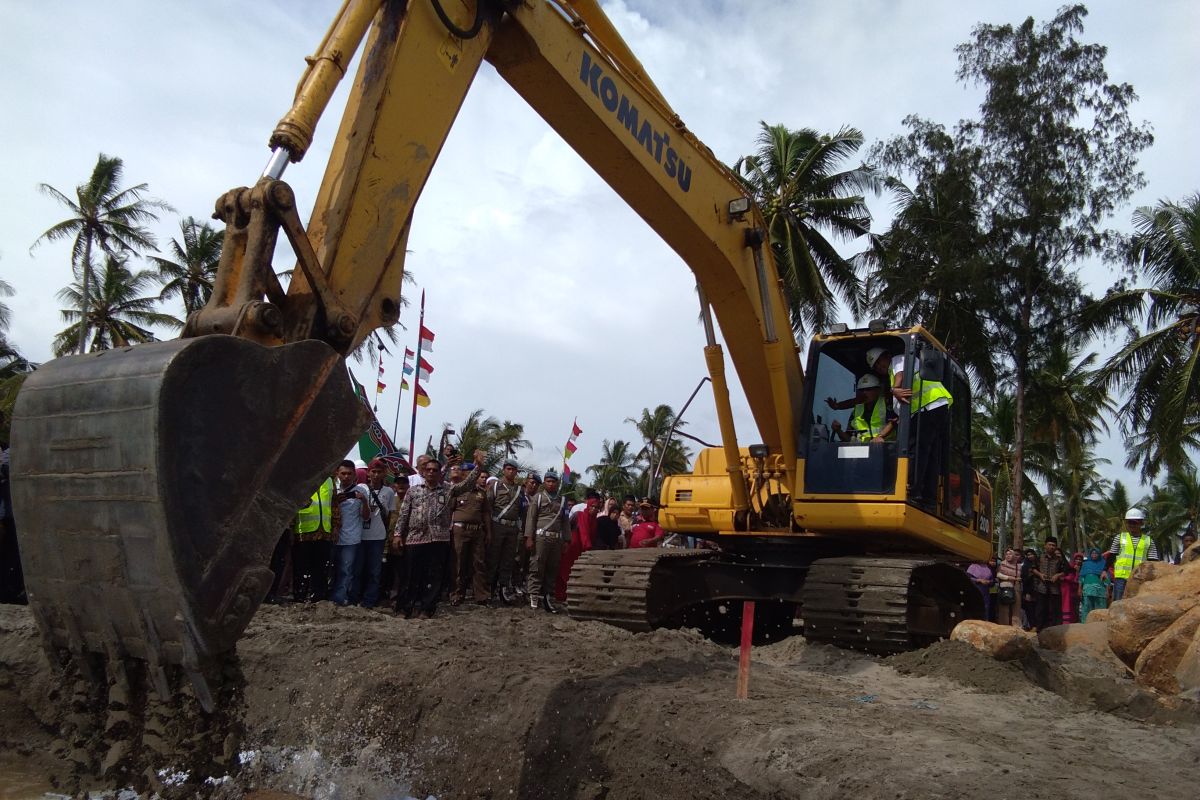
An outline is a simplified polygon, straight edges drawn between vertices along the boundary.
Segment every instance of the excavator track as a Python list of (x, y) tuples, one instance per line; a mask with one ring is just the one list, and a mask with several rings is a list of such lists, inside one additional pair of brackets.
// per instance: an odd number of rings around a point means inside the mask
[(963, 619), (983, 617), (982, 598), (961, 570), (943, 561), (932, 558), (842, 557), (814, 561), (810, 566), (802, 591), (802, 612), (805, 639), (880, 654), (891, 654), (921, 647), (948, 636), (953, 627)]
[(573, 619), (598, 621), (636, 632), (645, 632), (661, 626), (673, 610), (656, 601), (662, 582), (671, 578), (663, 574), (673, 566), (683, 566), (683, 562), (697, 563), (712, 556), (712, 552), (667, 548), (637, 549), (587, 552), (576, 561), (571, 570), (567, 593), (568, 613)]

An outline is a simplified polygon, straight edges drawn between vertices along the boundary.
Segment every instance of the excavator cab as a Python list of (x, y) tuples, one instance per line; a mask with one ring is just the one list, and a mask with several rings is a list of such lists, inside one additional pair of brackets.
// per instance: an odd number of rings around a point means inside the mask
[[(990, 491), (974, 470), (971, 454), (970, 382), (965, 372), (924, 328), (890, 329), (877, 323), (861, 330), (842, 329), (814, 337), (809, 349), (805, 396), (799, 414), (797, 492), (804, 528), (821, 531), (862, 530), (863, 519), (889, 519), (898, 533), (927, 541), (935, 531), (988, 535), (990, 515)], [(912, 403), (894, 400), (892, 390), (895, 377), (900, 388), (912, 389), (914, 376), (940, 383), (951, 397), (946, 411), (937, 415), (913, 412)]]

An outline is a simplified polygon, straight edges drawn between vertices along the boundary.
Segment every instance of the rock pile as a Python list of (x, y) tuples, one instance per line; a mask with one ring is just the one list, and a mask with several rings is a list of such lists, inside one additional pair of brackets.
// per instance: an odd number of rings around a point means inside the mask
[(1036, 643), (1014, 628), (972, 620), (959, 623), (950, 638), (964, 641), (1000, 660), (1020, 659), (1058, 665), (1068, 658), (1074, 666), (1090, 663), (1092, 675), (1131, 676), (1137, 687), (1168, 697), (1200, 702), (1200, 543), (1185, 552), (1179, 566), (1152, 561), (1136, 567), (1128, 582), (1125, 597), (1106, 610), (1092, 612), (1086, 623), (1045, 628), (1037, 637)]

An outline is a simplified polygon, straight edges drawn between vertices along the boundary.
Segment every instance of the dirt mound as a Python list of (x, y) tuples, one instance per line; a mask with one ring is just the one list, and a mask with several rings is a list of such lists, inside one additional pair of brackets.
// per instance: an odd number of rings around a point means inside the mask
[[(636, 634), (523, 609), (456, 609), (431, 621), (407, 621), (377, 612), (321, 605), (262, 609), (237, 648), (242, 688), (205, 735), (234, 749), (228, 764), (211, 752), (208, 767), (197, 766), (183, 736), (168, 735), (160, 752), (135, 747), (167, 796), (362, 798), (642, 798), (947, 798), (978, 794), (1041, 796), (1051, 784), (1056, 798), (1091, 798), (1094, 788), (1080, 782), (1058, 783), (1061, 768), (1084, 748), (1097, 763), (1118, 763), (1131, 737), (1169, 763), (1180, 764), (1193, 749), (1194, 730), (1150, 726), (1084, 710), (1017, 678), (1005, 700), (981, 694), (1012, 678), (1008, 671), (992, 674), (953, 647), (883, 661), (793, 639), (755, 650), (749, 700), (735, 700), (736, 653), (683, 630)], [(87, 775), (51, 753), (72, 711), (71, 682), (46, 664), (26, 609), (0, 608), (0, 753), (0, 772), (19, 744), (21, 775), (42, 774), (66, 790), (132, 784)], [(1109, 781), (1114, 793), (1154, 786), (1156, 798), (1193, 800), (1196, 775), (1184, 769), (1153, 775), (1147, 764), (1133, 764)], [(82, 716), (79, 726), (107, 745), (144, 740), (144, 714), (105, 731), (110, 709), (101, 704), (102, 713)], [(190, 730), (185, 707), (166, 722)]]
[(930, 677), (946, 678), (967, 687), (989, 694), (1001, 694), (1015, 692), (1029, 688), (1029, 683), (1021, 669), (1014, 664), (996, 661), (965, 642), (942, 640), (924, 649), (896, 655), (886, 659), (886, 663), (902, 674)]

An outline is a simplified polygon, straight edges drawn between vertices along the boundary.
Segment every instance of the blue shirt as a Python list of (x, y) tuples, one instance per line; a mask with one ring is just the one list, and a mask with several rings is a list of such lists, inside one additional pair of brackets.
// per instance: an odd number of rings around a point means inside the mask
[(358, 545), (362, 540), (363, 528), (362, 507), (366, 500), (365, 496), (356, 485), (352, 490), (356, 495), (339, 503), (341, 523), (337, 545)]

